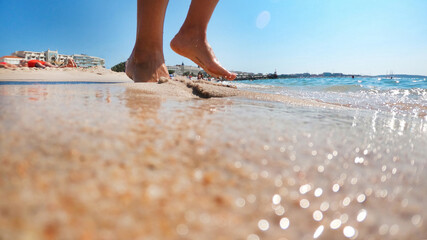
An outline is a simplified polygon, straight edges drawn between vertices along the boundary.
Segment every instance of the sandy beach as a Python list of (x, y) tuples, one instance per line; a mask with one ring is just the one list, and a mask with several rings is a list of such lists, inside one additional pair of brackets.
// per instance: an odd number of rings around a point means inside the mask
[(20, 68), (22, 69), (12, 70), (0, 69), (0, 82), (6, 84), (21, 83), (47, 83), (52, 82), (67, 83), (71, 84), (76, 83), (120, 83), (125, 86), (130, 91), (134, 90), (139, 93), (143, 93), (153, 95), (164, 98), (175, 97), (187, 99), (238, 97), (259, 100), (283, 102), (291, 104), (310, 106), (329, 107), (337, 107), (331, 104), (324, 104), (320, 102), (270, 94), (256, 93), (248, 91), (237, 90), (234, 86), (227, 84), (216, 83), (208, 81), (192, 81), (184, 77), (177, 77), (173, 80), (160, 81), (159, 83), (152, 83), (136, 84), (123, 73), (118, 73), (102, 68), (76, 69), (69, 68), (59, 69), (49, 68), (45, 69), (29, 68)]
[(179, 78), (161, 83), (134, 83), (123, 74), (104, 69), (75, 70), (57, 69), (36, 70), (30, 69), (0, 70), (0, 239), (248, 239), (427, 239), (425, 199), (427, 190), (426, 164), (427, 126), (423, 118), (355, 108), (281, 95), (243, 91), (231, 85)]

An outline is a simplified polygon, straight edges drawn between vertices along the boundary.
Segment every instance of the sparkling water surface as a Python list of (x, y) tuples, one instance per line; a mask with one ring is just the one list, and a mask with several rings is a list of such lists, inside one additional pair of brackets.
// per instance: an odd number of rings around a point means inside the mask
[[(0, 239), (79, 239), (83, 236), (100, 236), (104, 239), (214, 239), (286, 239), (424, 239), (427, 235), (426, 225), (427, 211), (425, 206), (427, 179), (426, 166), (427, 126), (425, 118), (410, 114), (405, 110), (395, 110), (375, 104), (370, 108), (363, 108), (358, 105), (346, 108), (323, 108), (237, 98), (215, 99), (180, 99), (161, 98), (133, 90), (119, 84), (79, 84), (75, 85), (0, 85)], [(253, 85), (237, 82), (248, 89), (259, 86), (277, 94), (284, 90), (294, 93), (303, 93), (312, 98), (314, 93), (330, 94), (338, 90), (309, 90), (263, 85)], [(340, 91), (343, 95), (335, 95), (331, 98), (348, 98), (349, 90)]]
[(388, 89), (397, 89), (395, 88), (404, 89), (419, 88), (423, 89), (427, 89), (427, 77), (425, 78), (419, 77), (415, 78), (377, 77), (355, 77), (354, 79), (350, 77), (335, 77), (331, 78), (325, 77), (320, 77), (318, 78), (300, 78), (278, 79), (271, 79), (248, 81), (239, 81), (240, 83), (244, 83), (258, 85), (267, 85), (283, 87), (307, 87), (316, 89), (326, 89), (330, 86), (358, 86), (362, 88), (375, 88), (383, 90)]
[(357, 77), (353, 79), (348, 77), (346, 78), (301, 78), (279, 79), (271, 79), (248, 81), (240, 81), (232, 83), (241, 89), (253, 91), (284, 95), (310, 99), (351, 107), (376, 110), (399, 113), (425, 117), (427, 113), (427, 78), (389, 78)]

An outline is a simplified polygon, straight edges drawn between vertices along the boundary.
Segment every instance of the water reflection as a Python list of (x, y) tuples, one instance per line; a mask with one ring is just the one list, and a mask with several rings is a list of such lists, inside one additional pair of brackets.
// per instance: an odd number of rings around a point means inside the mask
[[(409, 129), (410, 132), (418, 133), (419, 132), (427, 132), (425, 126), (425, 120), (423, 119), (407, 116), (409, 115), (400, 114), (400, 115), (395, 112), (390, 113), (390, 114), (378, 111), (374, 111), (374, 113), (371, 118), (371, 136), (373, 137), (377, 134), (383, 134), (381, 133), (377, 133), (377, 128), (386, 129), (393, 133), (397, 133), (399, 135), (403, 135)], [(357, 111), (353, 119), (352, 126), (355, 127), (359, 124), (365, 125), (366, 114), (362, 115)], [(380, 119), (377, 115), (381, 115)]]
[[(403, 239), (425, 233), (425, 218), (427, 214), (422, 202), (426, 191), (425, 164), (426, 128), (424, 119), (375, 111), (339, 109), (322, 109), (252, 101), (242, 99), (176, 100), (158, 98), (124, 87), (101, 87), (22, 86), (18, 87), (0, 86), (1, 111), (0, 160), (5, 167), (0, 170), (8, 182), (0, 181), (1, 193), (16, 201), (26, 215), (13, 215), (20, 221), (36, 223), (35, 228), (42, 229), (52, 220), (48, 217), (40, 219), (28, 211), (35, 205), (52, 204), (52, 209), (79, 209), (78, 217), (73, 211), (65, 211), (67, 218), (92, 219), (97, 223), (108, 222), (103, 231), (121, 232), (133, 240), (139, 236), (151, 236), (161, 239), (169, 236), (180, 238), (208, 238), (214, 235), (226, 239), (276, 239), (283, 237), (290, 239), (313, 238), (335, 239), (339, 238), (362, 239), (376, 238)], [(26, 189), (41, 189), (27, 192), (30, 201), (23, 200), (16, 187), (1, 184), (25, 184)], [(60, 194), (70, 195), (64, 200), (66, 207), (60, 202), (49, 202)], [(1, 210), (18, 206), (8, 202), (0, 204)], [(42, 189), (48, 189), (54, 197), (48, 199)], [(114, 217), (104, 218), (98, 212), (107, 212)], [(27, 176), (30, 181), (22, 181), (18, 176)], [(65, 227), (66, 220), (57, 221)]]

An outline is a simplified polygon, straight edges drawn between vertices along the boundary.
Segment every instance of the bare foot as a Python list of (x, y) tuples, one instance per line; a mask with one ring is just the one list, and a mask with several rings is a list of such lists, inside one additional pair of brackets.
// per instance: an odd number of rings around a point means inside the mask
[(136, 54), (134, 50), (129, 58), (126, 63), (126, 69), (125, 69), (127, 76), (136, 82), (156, 82), (161, 78), (159, 77), (164, 77), (169, 78), (169, 74), (166, 65), (165, 66), (163, 55), (159, 54), (150, 54), (154, 56), (150, 56), (149, 54)]
[(193, 34), (189, 31), (181, 30), (173, 39), (170, 44), (171, 47), (176, 53), (188, 58), (201, 67), (209, 74), (214, 77), (223, 77), (229, 80), (234, 80), (237, 74), (231, 73), (221, 66), (219, 62), (215, 56), (213, 51), (206, 39), (205, 34), (201, 35), (198, 33)]

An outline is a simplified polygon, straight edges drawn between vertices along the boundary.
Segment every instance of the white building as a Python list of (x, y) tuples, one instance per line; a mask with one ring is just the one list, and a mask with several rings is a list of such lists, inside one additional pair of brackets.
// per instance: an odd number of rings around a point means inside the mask
[(75, 61), (78, 67), (88, 67), (99, 66), (104, 67), (105, 63), (105, 60), (101, 58), (97, 57), (94, 57), (83, 54), (77, 55), (79, 54), (76, 54), (72, 55), (73, 60)]
[(98, 66), (104, 67), (105, 63), (104, 59), (98, 57), (94, 57), (83, 54), (79, 54), (69, 55), (59, 54), (58, 51), (52, 51), (48, 49), (48, 50), (44, 52), (22, 51), (17, 51), (11, 54), (14, 56), (22, 58), (26, 60), (31, 60), (35, 59), (48, 62), (57, 64), (61, 64), (65, 62), (69, 58), (73, 59), (76, 63), (78, 67), (85, 67), (83, 68)]
[(182, 63), (181, 65), (169, 66), (167, 66), (167, 69), (171, 71), (174, 71), (174, 75), (186, 75), (190, 74), (193, 76), (197, 76), (199, 72), (201, 72), (205, 73), (205, 71), (199, 67), (191, 66), (187, 66)]
[(236, 74), (237, 74), (237, 78), (241, 78), (245, 79), (254, 78), (256, 75), (254, 73), (250, 72), (234, 71), (231, 71)]
[(6, 63), (18, 65), (20, 62), (20, 61), (24, 59), (24, 58), (19, 57), (15, 56), (2, 56), (4, 57), (0, 57), (0, 62), (6, 62)]

